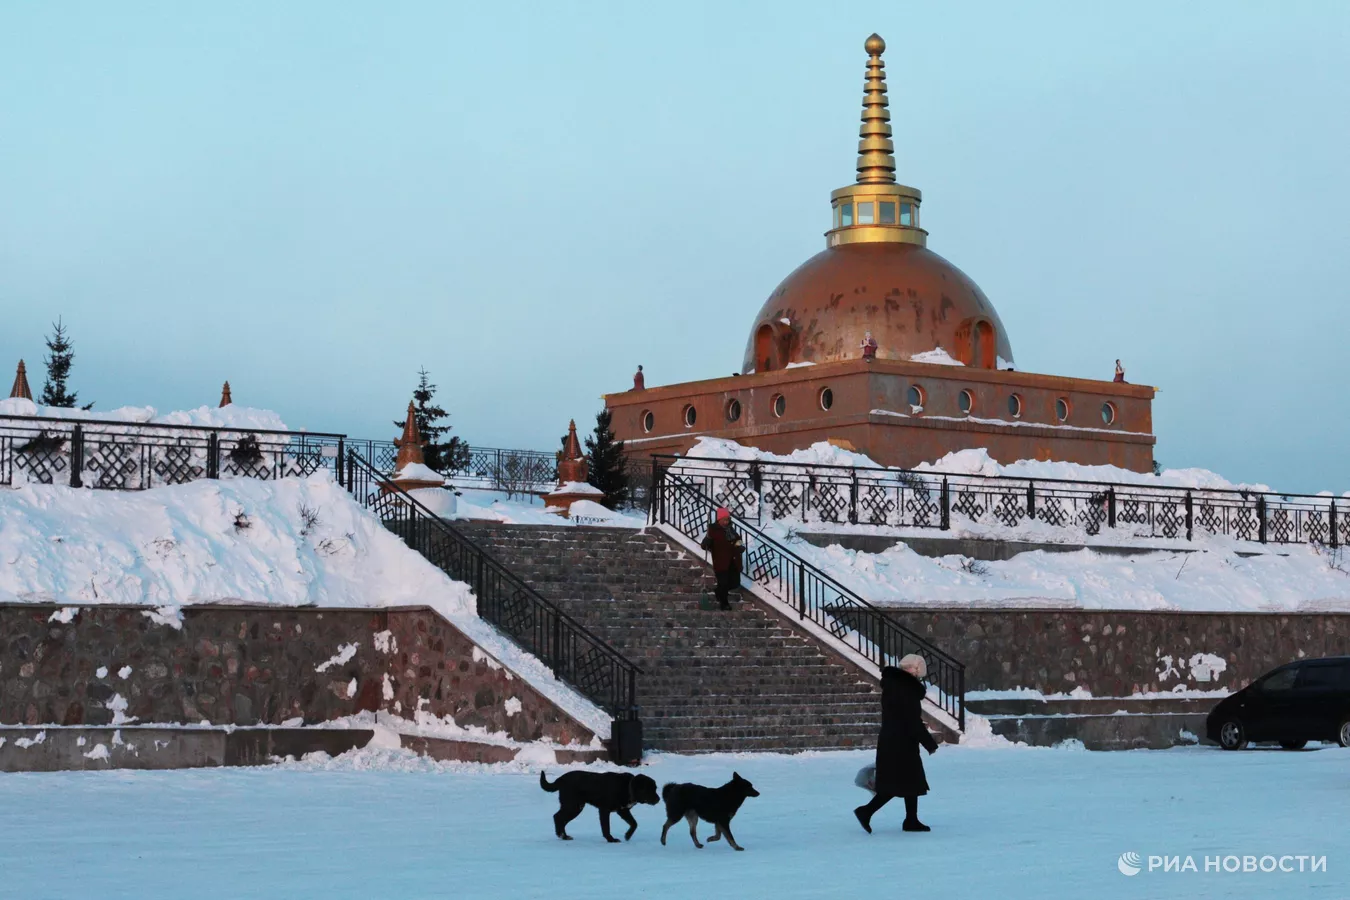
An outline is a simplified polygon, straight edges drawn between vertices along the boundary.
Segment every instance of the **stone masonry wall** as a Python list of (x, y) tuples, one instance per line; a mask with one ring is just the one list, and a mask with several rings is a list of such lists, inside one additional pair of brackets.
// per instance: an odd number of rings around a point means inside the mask
[[(1028, 688), (1049, 694), (1085, 688), (1095, 696), (1125, 696), (1141, 692), (1168, 691), (1181, 684), (1197, 690), (1236, 690), (1278, 665), (1301, 658), (1350, 654), (1350, 614), (1196, 613), (1161, 611), (1126, 611), (993, 609), (985, 610), (937, 608), (888, 612), (893, 620), (921, 635), (965, 664), (967, 691)], [(1222, 672), (1213, 671), (1208, 655), (1223, 659)]]
[(46, 605), (0, 605), (0, 725), (101, 725), (143, 723), (281, 724), (295, 718), (312, 725), (361, 711), (386, 710), (411, 719), (419, 709), (438, 717), (449, 715), (461, 726), (478, 726), (523, 741), (548, 738), (560, 743), (589, 743), (594, 734), (474, 644), (449, 622), (425, 607), (374, 610), (206, 606), (184, 607), (179, 620), (143, 607), (90, 606), (76, 610)]

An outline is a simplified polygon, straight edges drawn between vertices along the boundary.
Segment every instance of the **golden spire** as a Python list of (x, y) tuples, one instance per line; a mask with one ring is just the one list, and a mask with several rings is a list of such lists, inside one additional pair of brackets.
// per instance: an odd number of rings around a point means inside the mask
[(865, 42), (865, 50), (869, 55), (865, 85), (857, 165), (857, 184), (895, 183), (895, 161), (884, 68), (881, 56), (885, 49), (885, 41), (874, 32)]
[(10, 396), (10, 398), (20, 398), (33, 400), (26, 374), (25, 362), (21, 359), (18, 363), (16, 374)]

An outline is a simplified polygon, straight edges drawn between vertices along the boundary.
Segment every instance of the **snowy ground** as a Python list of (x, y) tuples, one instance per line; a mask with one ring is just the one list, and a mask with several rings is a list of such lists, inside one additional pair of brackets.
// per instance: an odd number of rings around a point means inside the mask
[[(869, 754), (857, 752), (792, 756), (655, 757), (645, 771), (656, 779), (720, 784), (734, 770), (753, 781), (763, 796), (748, 800), (733, 826), (744, 854), (716, 842), (696, 851), (684, 830), (672, 829), (668, 847), (659, 846), (661, 812), (652, 806), (635, 809), (640, 828), (630, 845), (605, 845), (590, 809), (572, 824), (570, 844), (555, 840), (550, 819), (557, 800), (537, 787), (537, 769), (434, 764), (393, 751), (362, 751), (337, 761), (245, 770), (0, 775), (0, 865), (4, 895), (36, 900), (61, 897), (183, 897), (202, 889), (214, 896), (316, 898), (422, 897), (505, 898), (530, 897), (785, 898), (1161, 898), (1350, 896), (1350, 844), (1326, 816), (1350, 803), (1349, 750), (1224, 752), (1212, 749), (1091, 753), (1079, 751), (945, 748), (927, 761), (934, 790), (920, 808), (932, 834), (902, 834), (898, 804), (877, 814), (873, 836), (862, 833), (849, 811), (866, 797), (851, 781)], [(1205, 872), (1205, 857), (1252, 856), (1256, 872)], [(1148, 871), (1149, 857), (1190, 855), (1198, 872)], [(1126, 852), (1139, 853), (1144, 871), (1130, 878), (1117, 869)], [(1297, 873), (1298, 855), (1326, 858), (1325, 871)], [(1277, 867), (1282, 856), (1292, 872), (1259, 872), (1263, 855)]]

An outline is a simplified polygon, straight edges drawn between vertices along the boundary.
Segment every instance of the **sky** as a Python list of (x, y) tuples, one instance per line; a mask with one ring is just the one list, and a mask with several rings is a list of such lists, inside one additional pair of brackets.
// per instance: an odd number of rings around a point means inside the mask
[(238, 403), (278, 410), (290, 426), (388, 439), (424, 365), (458, 435), (477, 445), (553, 449), (571, 417), (588, 428), (605, 392), (626, 389), (639, 362), (651, 387), (737, 371), (753, 317), (779, 281), (823, 246), (831, 190), (853, 182), (867, 34), (884, 36), (900, 181), (921, 188), (930, 247), (970, 274), (1000, 311), (1020, 370), (1108, 379), (1119, 356), (1131, 381), (1155, 385), (1156, 457), (1167, 467), (1199, 466), (1291, 491), (1350, 490), (1350, 303), (1350, 168), (1350, 3), (748, 3), (588, 4), (35, 2), (0, 0), (0, 371), (26, 358), (35, 388), (42, 382), (43, 336), (60, 316), (76, 344), (71, 386), (99, 409), (146, 404), (165, 411), (216, 403), (226, 378)]

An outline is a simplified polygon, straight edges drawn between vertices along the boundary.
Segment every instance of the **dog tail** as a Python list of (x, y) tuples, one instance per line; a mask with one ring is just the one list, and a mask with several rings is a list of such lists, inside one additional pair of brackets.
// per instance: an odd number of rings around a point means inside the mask
[(672, 794), (674, 793), (677, 786), (675, 783), (666, 783), (662, 789), (661, 795), (663, 800), (668, 804), (671, 802)]
[(559, 789), (556, 782), (551, 783), (547, 780), (545, 772), (541, 770), (540, 775), (540, 785), (543, 790), (547, 792), (557, 792)]

